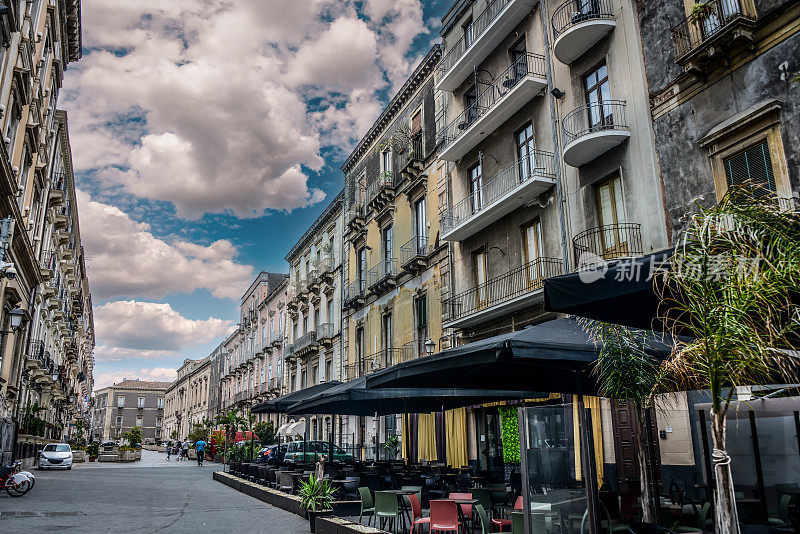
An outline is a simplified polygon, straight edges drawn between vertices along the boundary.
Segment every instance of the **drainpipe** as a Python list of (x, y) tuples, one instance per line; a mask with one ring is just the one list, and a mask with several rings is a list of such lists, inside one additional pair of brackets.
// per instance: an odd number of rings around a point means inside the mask
[(545, 57), (547, 84), (547, 89), (550, 94), (548, 99), (550, 108), (554, 148), (554, 163), (556, 179), (556, 192), (558, 199), (561, 236), (562, 261), (565, 274), (568, 270), (568, 262), (569, 258), (567, 244), (567, 225), (565, 213), (566, 205), (563, 188), (561, 171), (559, 134), (558, 130), (559, 120), (555, 103), (555, 98), (551, 92), (553, 88), (551, 52), (547, 21), (548, 17), (546, 1), (539, 2), (542, 28), (545, 46)]

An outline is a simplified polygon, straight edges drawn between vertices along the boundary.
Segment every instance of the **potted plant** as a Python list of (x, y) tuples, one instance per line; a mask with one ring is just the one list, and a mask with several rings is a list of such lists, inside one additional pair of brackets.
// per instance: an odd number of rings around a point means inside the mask
[(301, 498), (301, 506), (306, 512), (308, 516), (310, 524), (310, 532), (315, 532), (315, 521), (317, 517), (331, 515), (333, 511), (332, 507), (336, 490), (327, 480), (317, 478), (315, 474), (310, 474), (308, 482), (300, 481), (300, 486), (298, 494)]
[(87, 452), (89, 456), (89, 462), (95, 462), (99, 453), (99, 442), (91, 442), (87, 447)]
[(386, 440), (385, 447), (392, 459), (396, 459), (397, 457), (400, 445), (400, 440), (397, 435), (391, 433)]

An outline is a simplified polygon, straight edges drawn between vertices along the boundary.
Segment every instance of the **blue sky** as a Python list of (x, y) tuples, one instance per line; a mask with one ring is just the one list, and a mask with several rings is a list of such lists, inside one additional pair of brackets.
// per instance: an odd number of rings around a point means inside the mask
[(69, 67), (58, 104), (68, 112), (82, 234), (94, 303), (97, 342), (95, 376), (97, 388), (128, 377), (169, 380), (184, 358), (206, 356), (236, 323), (238, 300), (258, 270), (286, 272), (285, 253), (342, 187), (343, 179), (338, 169), (346, 155), (431, 45), (438, 41), (439, 21), (448, 4), (415, 0), (367, 0), (360, 2), (321, 0), (191, 0), (120, 2), (113, 0), (84, 0), (82, 13), (84, 57)]

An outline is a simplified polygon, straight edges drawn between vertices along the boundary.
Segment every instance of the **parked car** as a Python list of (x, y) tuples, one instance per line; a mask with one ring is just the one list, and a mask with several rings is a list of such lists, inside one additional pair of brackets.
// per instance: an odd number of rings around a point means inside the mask
[(287, 450), (287, 445), (285, 444), (280, 445), (274, 444), (263, 447), (259, 450), (256, 458), (256, 462), (270, 466), (274, 466), (283, 461)]
[(52, 443), (44, 446), (40, 454), (38, 466), (41, 469), (56, 467), (62, 467), (68, 469), (72, 469), (73, 457), (70, 445), (65, 443)]
[[(295, 441), (289, 443), (284, 457), (284, 462), (292, 462), (301, 463), (314, 462), (319, 456), (324, 455), (328, 456), (330, 444), (326, 441)], [(344, 462), (354, 462), (353, 456), (347, 453), (340, 447), (333, 445), (333, 461)]]

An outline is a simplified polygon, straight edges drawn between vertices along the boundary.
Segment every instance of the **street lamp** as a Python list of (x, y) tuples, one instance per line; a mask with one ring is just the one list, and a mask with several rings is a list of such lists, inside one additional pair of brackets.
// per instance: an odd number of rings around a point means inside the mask
[(10, 319), (10, 323), (11, 329), (1, 331), (0, 333), (5, 334), (13, 333), (17, 331), (21, 325), (23, 320), (25, 317), (25, 313), (18, 305), (15, 308), (8, 312)]
[(435, 343), (432, 339), (428, 338), (427, 338), (424, 343), (425, 350), (427, 355), (431, 355), (434, 353), (435, 349)]

